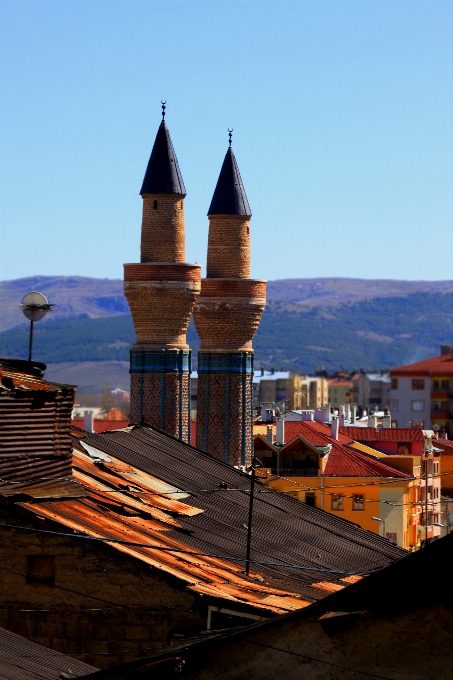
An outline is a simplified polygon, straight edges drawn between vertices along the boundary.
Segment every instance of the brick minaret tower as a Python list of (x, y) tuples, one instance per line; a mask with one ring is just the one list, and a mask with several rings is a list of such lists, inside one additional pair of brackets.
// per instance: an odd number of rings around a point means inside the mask
[(251, 212), (231, 144), (230, 132), (230, 146), (226, 154), (208, 214), (210, 222), (208, 239), (207, 278), (202, 280), (201, 293), (194, 310), (194, 320), (201, 342), (198, 361), (197, 447), (232, 465), (249, 464), (252, 450), (253, 366), (252, 340), (257, 330), (265, 303), (266, 281), (250, 279), (250, 224)]
[(144, 421), (184, 441), (190, 441), (190, 387), (191, 351), (186, 342), (187, 327), (200, 287), (201, 265), (185, 264), (184, 199), (186, 192), (176, 156), (165, 120), (165, 105), (163, 105), (163, 117), (157, 134), (140, 193), (143, 199), (140, 264), (124, 264), (124, 289), (133, 317), (137, 342), (131, 349), (130, 362), (131, 384), (131, 422), (140, 423)]

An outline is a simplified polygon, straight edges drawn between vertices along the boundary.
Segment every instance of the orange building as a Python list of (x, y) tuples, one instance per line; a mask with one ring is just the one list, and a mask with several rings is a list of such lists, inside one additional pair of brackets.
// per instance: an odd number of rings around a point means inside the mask
[(298, 433), (282, 446), (278, 446), (261, 434), (255, 434), (254, 443), (255, 455), (264, 466), (256, 472), (271, 488), (296, 497), (306, 503), (353, 522), (365, 529), (387, 537), (390, 541), (407, 549), (417, 549), (424, 537), (421, 521), (423, 508), (421, 502), (421, 470), (418, 457), (403, 455), (387, 455), (366, 447), (367, 451), (354, 448), (352, 439), (339, 433), (335, 421), (332, 427), (313, 421), (291, 423), (293, 431), (297, 426)]

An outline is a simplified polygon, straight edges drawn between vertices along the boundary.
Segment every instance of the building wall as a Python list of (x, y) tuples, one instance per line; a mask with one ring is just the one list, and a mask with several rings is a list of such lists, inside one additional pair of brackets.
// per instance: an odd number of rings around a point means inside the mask
[[(171, 640), (173, 632), (196, 634), (206, 626), (206, 612), (196, 613), (196, 598), (175, 581), (160, 576), (158, 572), (108, 546), (89, 541), (3, 528), (0, 546), (0, 626), (41, 644), (100, 668), (107, 667), (153, 653), (165, 647)], [(35, 555), (55, 556), (55, 585), (27, 582), (28, 558)], [(17, 509), (1, 506), (0, 511), (0, 523), (32, 527), (40, 526)], [(55, 527), (40, 524), (41, 528), (51, 529)]]
[[(268, 474), (260, 473), (267, 478), (269, 487), (273, 489), (293, 496), (306, 503), (308, 497), (315, 497), (315, 506), (337, 516), (359, 525), (364, 529), (383, 536), (388, 533), (396, 535), (396, 542), (401, 547), (414, 549), (421, 538), (409, 530), (411, 514), (419, 518), (414, 505), (401, 505), (408, 502), (408, 498), (415, 499), (414, 487), (419, 484), (419, 480), (411, 481), (398, 480), (394, 482), (384, 478), (336, 477), (325, 477), (285, 476), (275, 479), (270, 470)], [(364, 496), (363, 510), (354, 510), (354, 495)], [(335, 510), (334, 505), (334, 495), (342, 495), (342, 510)], [(263, 461), (266, 452), (263, 450), (256, 454)], [(371, 518), (378, 517), (385, 521), (385, 525)], [(387, 501), (398, 502), (398, 506), (387, 505)]]
[[(291, 620), (250, 632), (248, 637), (211, 643), (208, 648), (188, 650), (184, 669), (178, 676), (188, 680), (242, 680), (247, 677), (256, 680), (280, 680), (283, 676), (287, 680), (352, 680), (367, 676), (403, 680), (449, 680), (453, 675), (453, 657), (451, 650), (453, 643), (453, 605), (434, 606), (396, 617), (377, 618), (366, 612), (352, 614), (348, 618), (338, 617), (328, 629), (326, 621), (317, 615), (298, 621)], [(177, 676), (168, 674), (168, 678)]]
[[(412, 384), (413, 376), (397, 376), (397, 388), (390, 389), (390, 413), (392, 418), (392, 422), (396, 421), (398, 427), (402, 428), (411, 427), (414, 421), (420, 421), (424, 423), (421, 426), (428, 430), (431, 426), (430, 408), (431, 404), (431, 378), (421, 376), (419, 379), (424, 380), (424, 389), (414, 389)], [(413, 402), (420, 402), (421, 400), (424, 404), (423, 410), (414, 410), (414, 407), (419, 407)]]

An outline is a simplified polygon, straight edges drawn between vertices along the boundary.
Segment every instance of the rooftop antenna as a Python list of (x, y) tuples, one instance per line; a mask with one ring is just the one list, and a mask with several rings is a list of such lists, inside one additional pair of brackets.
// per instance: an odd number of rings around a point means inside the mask
[(162, 119), (164, 122), (165, 117), (166, 101), (167, 100), (161, 100), (162, 110)]
[(33, 323), (40, 320), (50, 311), (56, 311), (53, 309), (55, 305), (49, 303), (46, 297), (41, 292), (33, 291), (23, 297), (20, 307), (25, 316), (30, 322), (29, 350), (28, 361), (32, 361), (33, 331)]
[(229, 129), (228, 127), (229, 139), (229, 145), (230, 149), (232, 145), (232, 137), (233, 129)]

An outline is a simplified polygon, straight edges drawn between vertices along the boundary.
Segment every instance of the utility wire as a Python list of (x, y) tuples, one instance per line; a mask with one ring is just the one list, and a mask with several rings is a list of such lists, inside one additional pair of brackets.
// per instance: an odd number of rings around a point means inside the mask
[[(30, 532), (54, 535), (92, 541), (119, 544), (162, 551), (180, 553), (201, 557), (210, 557), (232, 561), (246, 562), (246, 558), (197, 552), (184, 549), (130, 541), (119, 539), (104, 537), (94, 537), (83, 534), (77, 534), (66, 533), (7, 524), (0, 524), (0, 527), (17, 529)], [(283, 562), (274, 563), (255, 560), (250, 560), (251, 563), (263, 566), (274, 566), (326, 573), (332, 573), (350, 576), (354, 575), (367, 576), (367, 573), (357, 572), (351, 572), (307, 566), (295, 565)]]

